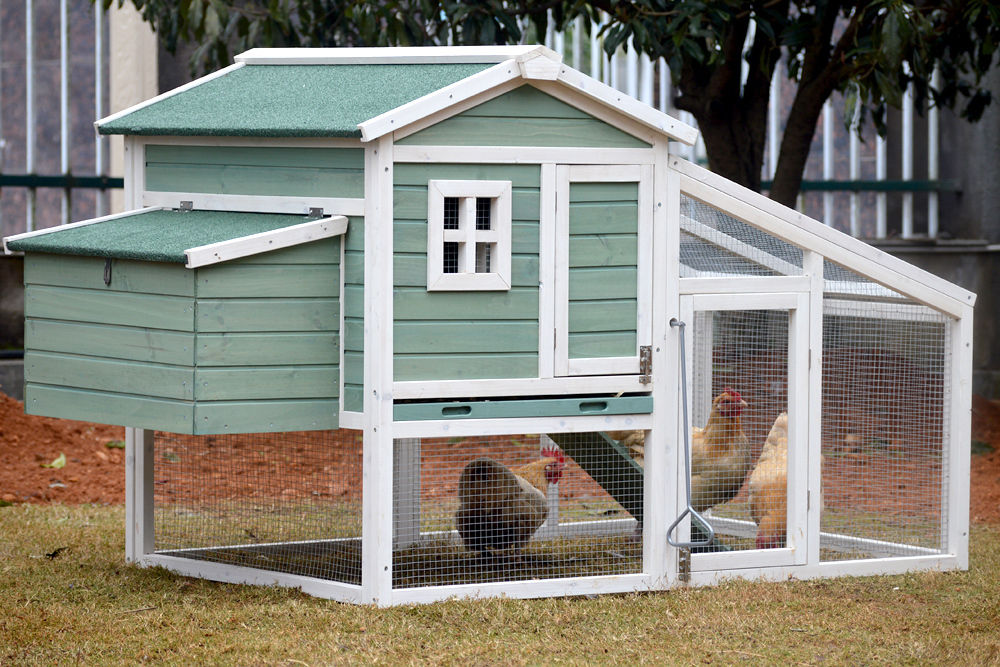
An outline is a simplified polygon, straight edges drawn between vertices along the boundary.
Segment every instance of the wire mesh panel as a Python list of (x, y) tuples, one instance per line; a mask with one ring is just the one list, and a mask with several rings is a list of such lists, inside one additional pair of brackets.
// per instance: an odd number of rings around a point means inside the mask
[(395, 442), (393, 586), (397, 588), (634, 573), (642, 572), (640, 522), (642, 514), (642, 469), (613, 437), (604, 433), (461, 437), (446, 439), (402, 439)]
[(948, 478), (946, 448), (948, 428), (948, 317), (827, 262), (823, 324), (822, 468), (821, 559), (835, 560), (939, 553), (947, 527), (946, 486)]
[(191, 436), (157, 432), (154, 441), (154, 540), (157, 553), (301, 575), (360, 585), (362, 460), (362, 432), (341, 430), (309, 432)]
[(681, 277), (802, 275), (802, 251), (790, 244), (737, 219), (710, 205), (681, 195), (680, 240)]
[[(716, 537), (712, 545), (701, 550), (714, 551), (780, 547), (786, 544), (788, 415), (789, 341), (789, 310), (705, 310), (697, 312), (692, 329), (692, 374), (689, 379), (692, 395), (691, 472), (691, 505), (697, 512), (710, 514)], [(707, 530), (696, 518), (691, 525), (692, 542), (707, 540)]]

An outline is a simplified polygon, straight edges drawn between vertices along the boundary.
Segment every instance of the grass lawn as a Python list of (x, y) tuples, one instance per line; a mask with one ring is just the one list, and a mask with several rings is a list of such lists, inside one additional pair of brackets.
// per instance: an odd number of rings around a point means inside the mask
[(309, 597), (295, 591), (220, 584), (180, 577), (159, 569), (140, 569), (124, 564), (124, 510), (120, 506), (22, 506), (0, 507), (0, 665), (173, 663), (281, 665), (384, 664), (698, 663), (815, 664), (1000, 664), (1000, 527), (976, 526), (972, 533), (970, 571), (761, 584), (734, 581), (715, 588), (583, 599), (456, 601), (425, 606), (384, 609), (346, 605)]

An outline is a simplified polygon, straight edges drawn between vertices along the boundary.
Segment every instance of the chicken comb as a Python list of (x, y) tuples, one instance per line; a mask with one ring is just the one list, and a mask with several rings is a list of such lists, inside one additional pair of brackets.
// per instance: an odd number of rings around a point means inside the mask
[(548, 446), (541, 449), (541, 456), (544, 458), (554, 458), (561, 464), (565, 464), (565, 456), (562, 450), (554, 446)]
[(729, 394), (733, 398), (737, 401), (743, 400), (740, 393), (730, 387), (723, 388), (723, 393)]

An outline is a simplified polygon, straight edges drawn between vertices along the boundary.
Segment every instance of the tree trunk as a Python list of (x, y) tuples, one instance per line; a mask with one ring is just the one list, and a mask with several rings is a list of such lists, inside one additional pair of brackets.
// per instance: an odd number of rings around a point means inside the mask
[(799, 193), (815, 130), (826, 100), (832, 92), (832, 87), (822, 78), (810, 83), (804, 82), (800, 84), (788, 116), (780, 147), (779, 157), (769, 198), (793, 208)]

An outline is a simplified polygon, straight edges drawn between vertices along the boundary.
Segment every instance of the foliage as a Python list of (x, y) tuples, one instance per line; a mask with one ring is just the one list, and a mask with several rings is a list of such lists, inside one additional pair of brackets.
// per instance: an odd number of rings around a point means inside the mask
[[(357, 46), (503, 43), (533, 41), (548, 28), (549, 17), (561, 29), (580, 16), (586, 25), (603, 24), (605, 50), (633, 47), (669, 64), (678, 95), (675, 106), (693, 113), (703, 133), (712, 169), (750, 187), (759, 188), (771, 78), (781, 57), (787, 59), (789, 77), (800, 84), (789, 112), (772, 197), (787, 203), (795, 199), (822, 104), (835, 90), (844, 93), (847, 101), (846, 121), (870, 116), (883, 133), (887, 106), (898, 106), (908, 85), (912, 84), (918, 104), (927, 99), (940, 106), (959, 107), (968, 120), (978, 120), (991, 99), (980, 78), (993, 64), (1000, 39), (1000, 2), (996, 0), (917, 2), (879, 0), (875, 2), (759, 0), (747, 3), (734, 0), (589, 0), (488, 0), (481, 2), (446, 0), (242, 0), (132, 0), (172, 51), (181, 41), (198, 45), (191, 64), (200, 71), (228, 65), (231, 53), (255, 46)], [(936, 67), (941, 77), (931, 83)]]

